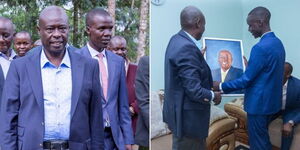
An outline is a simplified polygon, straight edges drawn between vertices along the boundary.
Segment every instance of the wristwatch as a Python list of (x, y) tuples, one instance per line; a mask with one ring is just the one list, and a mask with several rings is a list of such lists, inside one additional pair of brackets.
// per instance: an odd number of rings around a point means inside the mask
[(293, 120), (289, 120), (288, 123), (290, 123), (293, 127), (294, 125), (294, 121)]

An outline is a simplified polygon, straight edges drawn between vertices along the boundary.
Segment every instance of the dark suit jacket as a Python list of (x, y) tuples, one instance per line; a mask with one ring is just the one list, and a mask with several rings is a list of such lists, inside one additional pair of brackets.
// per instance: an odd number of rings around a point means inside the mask
[[(15, 150), (19, 149), (28, 150), (42, 150), (42, 146), (44, 134), (44, 114), (43, 91), (40, 63), (40, 56), (42, 47), (38, 47), (30, 54), (12, 61), (4, 87), (1, 105), (1, 138), (2, 150)], [(72, 84), (71, 113), (69, 144), (69, 148), (72, 150), (86, 150), (90, 149), (95, 150), (103, 149), (103, 131), (102, 112), (100, 100), (100, 91), (95, 89), (100, 89), (99, 78), (99, 69), (97, 61), (83, 57), (73, 52), (73, 50), (68, 50), (71, 62)]]
[(163, 121), (167, 123), (173, 134), (178, 137), (203, 138), (207, 137), (209, 124), (210, 110), (210, 103), (204, 100), (205, 99), (211, 100), (212, 96), (210, 89), (212, 88), (212, 78), (210, 69), (197, 46), (193, 42), (184, 31), (181, 31), (172, 37), (168, 45), (165, 56), (165, 98), (163, 108)]
[(300, 122), (300, 80), (292, 76), (288, 79), (287, 93), (286, 100), (286, 107), (284, 111), (283, 112), (283, 122), (285, 123), (289, 121), (289, 120), (293, 120), (296, 124), (299, 124)]
[[(2, 96), (2, 93), (4, 85), (5, 77), (4, 79), (4, 75), (1, 64), (0, 67), (0, 100)], [(1, 107), (1, 102), (0, 104), (0, 109)]]
[[(242, 76), (243, 72), (243, 70), (238, 68), (236, 68), (232, 66), (231, 66), (225, 78), (224, 82), (233, 80), (238, 78)], [(222, 82), (221, 75), (221, 68), (217, 68), (219, 69), (212, 70), (213, 81), (215, 81)], [(245, 92), (242, 90), (237, 90), (235, 91), (230, 92), (227, 94), (241, 94)]]
[(273, 32), (270, 32), (263, 36), (257, 44), (253, 46), (251, 51), (250, 58), (248, 65), (244, 74), (239, 78), (235, 80), (230, 81), (222, 83), (222, 90), (226, 93), (239, 89), (245, 89), (245, 97), (244, 108), (247, 113), (253, 115), (268, 115), (277, 113), (281, 109), (282, 103), (282, 85), (284, 68), (285, 58), (285, 51), (282, 42), (277, 38)]
[[(224, 81), (226, 82), (227, 81), (231, 81), (231, 80), (239, 78), (243, 73), (243, 70), (238, 68), (236, 68), (232, 66), (231, 66), (226, 76)], [(221, 68), (216, 68), (218, 69), (212, 70), (213, 81), (216, 81), (221, 82)]]
[[(108, 85), (107, 102), (101, 107), (106, 107), (108, 111), (109, 118), (114, 141), (116, 144), (119, 150), (125, 150), (125, 144), (134, 144), (133, 134), (131, 126), (131, 119), (129, 110), (128, 99), (128, 95), (126, 85), (125, 72), (124, 59), (121, 57), (111, 52), (106, 50), (106, 54), (108, 67), (108, 79), (109, 77)], [(77, 52), (86, 57), (91, 57), (91, 55), (86, 45)]]
[(138, 66), (135, 83), (136, 89), (136, 93), (138, 104), (140, 111), (138, 116), (138, 120), (135, 139), (136, 144), (147, 147), (149, 146), (149, 56), (145, 56), (140, 59)]
[(126, 81), (128, 93), (129, 106), (132, 106), (134, 110), (135, 114), (136, 115), (131, 116), (133, 132), (134, 134), (136, 130), (136, 126), (138, 117), (138, 113), (139, 111), (136, 97), (135, 90), (135, 81), (136, 75), (137, 65), (130, 63), (128, 65), (128, 69), (126, 77)]

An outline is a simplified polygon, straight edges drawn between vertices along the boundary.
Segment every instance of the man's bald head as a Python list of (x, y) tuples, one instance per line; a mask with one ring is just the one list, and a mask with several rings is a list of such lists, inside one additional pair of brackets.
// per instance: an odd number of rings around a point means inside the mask
[(268, 25), (269, 25), (270, 17), (271, 19), (271, 14), (269, 10), (267, 8), (259, 6), (259, 7), (254, 8), (254, 9), (249, 12), (248, 16), (250, 16), (258, 20), (260, 20), (267, 24)]
[(200, 40), (205, 29), (205, 18), (201, 11), (197, 8), (193, 6), (186, 6), (182, 11), (180, 15), (181, 28), (185, 31), (189, 33), (191, 35), (197, 40)]
[(110, 15), (107, 11), (102, 8), (96, 8), (91, 10), (87, 13), (86, 18), (86, 26), (91, 26), (92, 22), (93, 22), (93, 18), (98, 15), (101, 16), (106, 16), (104, 17), (109, 16), (110, 18)]
[(180, 21), (182, 29), (186, 30), (187, 29), (195, 28), (195, 25), (200, 21), (204, 21), (204, 16), (201, 11), (197, 8), (193, 6), (189, 6), (185, 7), (182, 11), (180, 15)]
[(114, 53), (122, 57), (126, 60), (127, 56), (127, 42), (125, 38), (121, 36), (115, 36), (113, 37), (112, 37), (109, 44), (108, 45), (107, 49), (112, 51)]
[(64, 22), (65, 20), (68, 24), (68, 17), (64, 9), (60, 7), (56, 6), (49, 6), (47, 7), (41, 11), (39, 18), (39, 26), (41, 25), (42, 21), (46, 20), (44, 19), (52, 18), (56, 16), (61, 16), (59, 17), (64, 19)]
[(1, 52), (7, 55), (8, 57), (10, 54), (10, 52), (8, 50), (10, 49), (15, 31), (14, 26), (11, 20), (5, 17), (0, 17), (0, 37), (1, 35), (0, 42), (0, 52)]

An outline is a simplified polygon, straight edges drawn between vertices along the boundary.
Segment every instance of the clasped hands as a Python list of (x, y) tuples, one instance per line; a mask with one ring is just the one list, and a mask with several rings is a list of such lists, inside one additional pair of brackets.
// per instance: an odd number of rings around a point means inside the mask
[(221, 92), (219, 88), (220, 82), (216, 81), (214, 81), (213, 84), (213, 88), (212, 89), (214, 93), (214, 100), (213, 98), (214, 105), (217, 105), (221, 103), (221, 98), (222, 100), (221, 93)]

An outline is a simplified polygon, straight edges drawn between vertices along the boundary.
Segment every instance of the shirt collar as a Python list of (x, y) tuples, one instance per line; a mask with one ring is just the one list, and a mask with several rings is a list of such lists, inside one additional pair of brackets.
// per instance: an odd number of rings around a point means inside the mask
[[(87, 46), (90, 53), (92, 57), (99, 57), (97, 56), (100, 52), (91, 47), (89, 43), (87, 43)], [(104, 58), (106, 57), (105, 49), (106, 50), (105, 48), (101, 53), (102, 53)]]
[(265, 36), (267, 34), (272, 32), (273, 31), (270, 31), (266, 32), (261, 36), (262, 39), (264, 35)]
[(7, 57), (4, 53), (0, 52), (0, 56), (1, 56), (9, 60), (12, 60), (16, 58), (16, 56), (15, 58), (16, 54), (14, 50), (12, 49), (7, 50), (12, 52), (11, 53), (10, 57)]
[[(51, 67), (52, 68), (56, 68), (56, 66), (52, 64), (46, 56), (44, 51), (44, 47), (41, 52), (41, 61), (40, 59), (41, 68)], [(68, 50), (67, 49), (66, 47), (65, 54), (60, 65), (60, 67), (71, 68), (71, 64)]]
[(193, 36), (188, 33), (189, 32), (184, 31), (188, 36), (195, 44), (199, 49), (200, 51), (202, 47), (202, 46), (200, 41), (196, 40)]
[(284, 87), (287, 87), (288, 83), (288, 79), (284, 85)]

